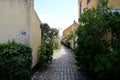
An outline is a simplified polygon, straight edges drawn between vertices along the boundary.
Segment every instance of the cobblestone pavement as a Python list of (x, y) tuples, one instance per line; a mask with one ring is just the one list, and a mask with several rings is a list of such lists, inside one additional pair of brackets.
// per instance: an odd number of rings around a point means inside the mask
[(49, 65), (46, 69), (35, 72), (32, 77), (32, 80), (86, 80), (85, 77), (83, 77), (81, 73), (78, 71), (78, 67), (74, 64), (75, 62), (75, 58), (74, 54), (70, 49), (66, 48), (63, 46), (62, 46), (60, 50), (55, 52), (53, 56), (53, 59), (52, 64)]

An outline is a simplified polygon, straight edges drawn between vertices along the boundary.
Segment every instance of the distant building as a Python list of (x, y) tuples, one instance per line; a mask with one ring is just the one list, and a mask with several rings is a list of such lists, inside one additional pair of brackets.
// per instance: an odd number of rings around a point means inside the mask
[(3, 43), (8, 41), (8, 40), (12, 41), (14, 39), (16, 42), (30, 45), (30, 46), (32, 49), (32, 60), (33, 58), (32, 63), (33, 61), (32, 67), (33, 67), (37, 64), (38, 60), (38, 51), (41, 41), (41, 30), (40, 26), (41, 22), (36, 13), (34, 9), (34, 0), (0, 0), (0, 43)]
[[(73, 24), (71, 25), (63, 31), (63, 40), (62, 38), (63, 41), (68, 37), (71, 32), (71, 31), (75, 31), (78, 27), (80, 25), (74, 20)], [(73, 38), (68, 42), (70, 43), (70, 47), (73, 49), (75, 48), (75, 38)]]
[(63, 38), (67, 37), (72, 30), (76, 30), (78, 26), (78, 24), (75, 20), (72, 25), (68, 26), (63, 32)]

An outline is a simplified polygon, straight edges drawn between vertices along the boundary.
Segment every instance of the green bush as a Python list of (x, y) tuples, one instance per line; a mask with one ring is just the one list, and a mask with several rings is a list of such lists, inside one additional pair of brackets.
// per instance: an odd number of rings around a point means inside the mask
[(40, 55), (39, 62), (40, 60), (40, 66), (43, 67), (49, 62), (47, 61), (51, 61), (52, 60), (53, 50), (53, 42), (51, 41), (48, 43), (47, 43), (44, 41), (42, 41), (41, 46), (39, 51)]
[(13, 41), (14, 42), (9, 42), (4, 44), (0, 44), (0, 80), (30, 80), (31, 74), (32, 57), (31, 52), (32, 52), (31, 48), (25, 45), (16, 43)]
[(61, 45), (59, 39), (57, 38), (56, 37), (53, 41), (53, 49), (55, 49), (53, 50), (60, 49)]
[(71, 48), (70, 45), (70, 40), (75, 40), (76, 35), (75, 31), (71, 30), (69, 34), (66, 36), (64, 40), (63, 39), (61, 43), (65, 46), (69, 48)]
[(59, 44), (58, 35), (59, 31), (55, 28), (50, 28), (50, 27), (47, 23), (43, 23), (45, 24), (42, 24), (41, 28), (42, 26), (42, 40), (41, 45), (39, 51), (39, 56), (40, 54), (39, 62), (41, 63), (39, 63), (41, 67), (43, 67), (50, 61), (51, 63), (52, 60), (53, 50), (59, 48)]
[(61, 44), (68, 48), (70, 48), (70, 42), (66, 41), (68, 40), (64, 40), (60, 42), (62, 43)]
[[(117, 44), (120, 44), (120, 34), (118, 33), (120, 29), (118, 29), (118, 28), (120, 24), (120, 14), (116, 12), (112, 13), (109, 9), (105, 8), (106, 9), (100, 8), (96, 8), (98, 9), (87, 9), (84, 11), (84, 15), (83, 13), (78, 21), (84, 25), (80, 25), (77, 31), (77, 35), (78, 37), (77, 42), (77, 46), (75, 50), (76, 57), (77, 63), (77, 64), (80, 68), (82, 70), (88, 75), (88, 79), (95, 80), (120, 80), (120, 45)], [(114, 37), (116, 38), (110, 41), (103, 39), (103, 36), (106, 35), (107, 31), (107, 30), (111, 29), (111, 31), (115, 33), (114, 34), (112, 33), (112, 37)], [(112, 46), (111, 49), (108, 47)], [(113, 30), (117, 30), (118, 31), (113, 31)]]

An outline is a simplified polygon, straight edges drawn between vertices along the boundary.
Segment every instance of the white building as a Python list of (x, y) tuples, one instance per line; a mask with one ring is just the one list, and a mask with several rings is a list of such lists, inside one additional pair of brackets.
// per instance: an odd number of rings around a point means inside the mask
[(33, 67), (37, 64), (38, 58), (38, 50), (40, 45), (41, 39), (41, 33), (40, 24), (41, 24), (40, 20), (37, 15), (34, 9), (34, 0), (0, 0), (0, 43), (8, 42), (8, 40), (12, 41), (14, 39), (16, 42), (30, 45), (30, 47), (31, 47), (33, 51), (32, 54), (33, 59), (32, 62), (33, 62), (32, 67)]

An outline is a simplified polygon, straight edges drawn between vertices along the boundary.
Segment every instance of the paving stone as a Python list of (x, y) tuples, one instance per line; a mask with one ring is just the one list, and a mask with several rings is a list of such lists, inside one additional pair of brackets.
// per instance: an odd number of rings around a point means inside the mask
[(62, 46), (60, 50), (55, 52), (53, 56), (53, 59), (52, 64), (49, 65), (46, 69), (41, 71), (37, 71), (33, 74), (31, 79), (34, 80), (86, 80), (86, 78), (78, 71), (78, 67), (74, 64), (75, 62), (75, 56), (72, 50), (69, 49), (63, 46)]

